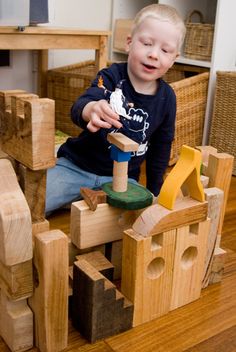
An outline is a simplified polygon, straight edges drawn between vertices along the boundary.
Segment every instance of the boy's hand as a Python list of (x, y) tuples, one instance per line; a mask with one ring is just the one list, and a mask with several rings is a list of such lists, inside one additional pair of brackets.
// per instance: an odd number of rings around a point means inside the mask
[(97, 132), (100, 128), (105, 128), (110, 129), (113, 125), (115, 128), (119, 128), (123, 127), (119, 120), (119, 115), (114, 112), (106, 100), (100, 100), (98, 101), (94, 101), (89, 103), (84, 107), (82, 116), (85, 121), (88, 121), (87, 127), (89, 131), (93, 132)]

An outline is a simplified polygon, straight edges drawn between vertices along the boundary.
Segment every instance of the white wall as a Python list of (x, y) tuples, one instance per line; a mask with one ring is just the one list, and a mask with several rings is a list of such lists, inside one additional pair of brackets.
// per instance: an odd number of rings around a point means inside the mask
[[(50, 23), (46, 25), (57, 27), (64, 27), (77, 28), (91, 30), (111, 30), (111, 22), (112, 0), (49, 0), (49, 13)], [(49, 68), (56, 67), (89, 59), (94, 59), (94, 51), (84, 50), (51, 50), (49, 54)]]
[[(49, 6), (49, 23), (45, 26), (61, 27), (78, 28), (82, 29), (107, 30), (111, 30), (111, 20), (112, 0), (48, 0)], [(35, 53), (30, 51), (11, 51), (11, 62), (10, 67), (0, 67), (0, 89), (24, 89), (30, 92), (36, 92), (37, 90), (36, 73), (37, 65)], [(50, 50), (49, 55), (49, 68), (61, 66), (89, 59), (94, 57), (94, 51), (82, 50)]]

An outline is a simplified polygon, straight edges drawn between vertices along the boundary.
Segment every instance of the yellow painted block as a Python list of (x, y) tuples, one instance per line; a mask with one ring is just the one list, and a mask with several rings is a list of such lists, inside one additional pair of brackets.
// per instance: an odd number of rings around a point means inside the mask
[(161, 189), (158, 199), (158, 203), (168, 209), (173, 209), (176, 198), (179, 192), (182, 185), (186, 183), (189, 193), (190, 197), (196, 200), (203, 202), (205, 199), (203, 188), (200, 179), (201, 156), (201, 152), (193, 148), (183, 145), (181, 151), (180, 157), (177, 163), (172, 170), (168, 176), (165, 180)]

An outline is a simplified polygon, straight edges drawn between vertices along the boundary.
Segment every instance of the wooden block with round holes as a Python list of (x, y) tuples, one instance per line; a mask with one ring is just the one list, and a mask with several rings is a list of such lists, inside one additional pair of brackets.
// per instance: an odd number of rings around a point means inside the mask
[(199, 298), (200, 296), (204, 271), (205, 258), (207, 249), (207, 243), (210, 224), (210, 218), (205, 221), (177, 229), (175, 255), (173, 269), (173, 283), (171, 301), (171, 310), (172, 310), (189, 303)]
[(172, 281), (172, 267), (174, 258), (175, 240), (176, 229), (149, 237), (143, 237), (130, 229), (124, 232), (123, 243), (122, 266), (122, 281), (121, 291), (134, 305), (134, 310), (133, 327), (166, 314), (170, 308)]

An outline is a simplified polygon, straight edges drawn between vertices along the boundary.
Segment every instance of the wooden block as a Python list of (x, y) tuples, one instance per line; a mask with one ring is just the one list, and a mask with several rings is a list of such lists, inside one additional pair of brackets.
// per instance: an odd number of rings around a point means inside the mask
[(209, 182), (209, 177), (207, 176), (201, 175), (200, 178), (200, 180), (202, 184), (203, 188), (208, 188)]
[(4, 117), (2, 140), (2, 150), (26, 166), (33, 170), (37, 170), (46, 169), (55, 165), (55, 149), (54, 142), (55, 128), (54, 126), (55, 122), (54, 101), (46, 98), (42, 98), (40, 99), (35, 96), (29, 94), (25, 96), (21, 94), (12, 98), (11, 110), (5, 112)]
[(49, 226), (50, 228), (49, 221), (45, 219), (41, 220), (43, 221), (39, 221), (32, 223), (32, 232), (33, 240), (35, 235), (42, 232), (49, 231)]
[(112, 281), (113, 279), (114, 266), (112, 264), (100, 251), (94, 251), (88, 253), (76, 256), (76, 260), (79, 261), (84, 259), (89, 263), (98, 271), (108, 279)]
[(135, 219), (136, 215), (135, 212), (127, 211), (113, 207), (107, 204), (98, 204), (96, 212), (91, 211), (85, 201), (73, 202), (71, 208), (71, 215), (70, 228), (71, 240), (74, 245), (81, 249), (91, 247), (121, 239), (123, 234), (123, 230), (129, 228)]
[(18, 170), (19, 183), (28, 203), (31, 213), (32, 222), (39, 222), (44, 220), (45, 216), (45, 207), (46, 185), (46, 170), (31, 170), (20, 163)]
[(212, 270), (212, 265), (218, 232), (218, 228), (223, 201), (224, 196), (223, 191), (215, 187), (211, 187), (213, 188), (208, 188), (204, 190), (206, 199), (208, 202), (208, 217), (211, 221), (210, 222), (210, 228), (207, 245), (207, 249), (204, 268), (203, 279), (202, 287), (207, 287), (209, 280), (209, 276)]
[(143, 237), (130, 229), (124, 232), (123, 244), (122, 267), (121, 291), (134, 305), (134, 310), (133, 327), (166, 314), (170, 309), (171, 295), (173, 275), (173, 266), (175, 246), (175, 239), (176, 229), (156, 235), (152, 237)]
[(18, 97), (21, 93), (23, 95), (27, 92), (23, 90), (1, 90), (0, 93), (0, 107), (1, 117), (7, 110), (11, 110), (11, 97), (17, 95)]
[(209, 157), (210, 154), (217, 154), (217, 149), (211, 146), (196, 146), (196, 149), (200, 150), (202, 155), (202, 173), (205, 175), (208, 165)]
[(122, 240), (118, 240), (111, 243), (111, 253), (110, 260), (114, 267), (114, 276), (113, 274), (114, 280), (121, 279), (122, 265), (122, 248), (123, 242)]
[(225, 260), (226, 260), (227, 252), (221, 248), (215, 248), (215, 250), (212, 263), (210, 276), (209, 277), (209, 284), (217, 283), (221, 281), (223, 276)]
[(7, 266), (0, 262), (0, 287), (3, 292), (12, 300), (17, 300), (27, 298), (32, 296), (33, 290), (33, 273), (32, 260), (24, 262), (11, 266)]
[(35, 342), (37, 347), (43, 352), (56, 351), (60, 351), (67, 347), (68, 327), (68, 243), (67, 236), (59, 230), (53, 230), (35, 235), (34, 259), (35, 273), (35, 288), (33, 297), (29, 298), (29, 303), (34, 313), (35, 321)]
[(108, 280), (89, 263), (84, 258), (74, 263), (73, 282), (73, 300), (72, 321), (74, 326), (78, 328), (83, 335), (91, 342), (116, 334), (131, 328), (133, 313), (133, 305), (125, 299), (125, 298), (120, 292), (116, 290), (115, 286)]
[(183, 145), (181, 149), (181, 153), (179, 159), (177, 163), (173, 168), (170, 173), (165, 180), (160, 191), (158, 198), (158, 203), (163, 206), (171, 210), (174, 206), (174, 203), (176, 199), (181, 186), (185, 183), (189, 191), (189, 194), (192, 198), (202, 202), (204, 201), (204, 194), (202, 185), (200, 181), (200, 177), (201, 155), (200, 151), (190, 147)]
[(117, 132), (118, 133), (109, 133), (107, 136), (107, 138), (108, 142), (109, 142), (117, 147), (124, 152), (126, 152), (137, 151), (139, 147), (139, 144), (121, 133)]
[(218, 229), (218, 234), (222, 234), (222, 229), (224, 217), (228, 196), (230, 185), (233, 168), (234, 156), (224, 153), (218, 153), (216, 154), (210, 154), (209, 156), (208, 167), (205, 175), (209, 177), (209, 187), (216, 187), (220, 189), (224, 192), (224, 199)]
[(191, 302), (199, 298), (201, 291), (207, 245), (208, 234), (210, 227), (210, 218), (208, 220), (195, 224), (177, 229), (175, 255), (173, 269), (173, 282), (171, 298), (171, 310), (175, 309)]
[(15, 172), (9, 160), (1, 159), (0, 162), (0, 193), (1, 197), (0, 208), (0, 260), (4, 265), (9, 266), (17, 264), (32, 259), (32, 231), (30, 210), (26, 201), (24, 195), (19, 186)]
[(126, 48), (125, 50), (127, 40), (127, 36), (131, 34), (131, 30), (133, 22), (133, 20), (129, 19), (116, 19), (115, 24), (113, 40), (113, 50), (116, 51), (124, 53), (126, 52)]
[(33, 314), (28, 305), (26, 300), (14, 302), (10, 300), (0, 291), (1, 298), (0, 303), (0, 334), (12, 352), (16, 352), (25, 351), (33, 347)]
[(113, 163), (113, 176), (112, 187), (113, 191), (118, 192), (123, 192), (127, 191), (128, 183), (128, 162), (118, 162), (114, 160)]
[(71, 239), (72, 238), (68, 237), (68, 241), (69, 259), (69, 266), (73, 266), (74, 261), (76, 261), (76, 256), (80, 255), (94, 251), (100, 251), (104, 256), (105, 254), (105, 244), (92, 247), (90, 247), (82, 249), (77, 248), (71, 241)]
[(151, 206), (144, 210), (134, 223), (132, 227), (135, 232), (145, 237), (150, 236), (182, 226), (199, 222), (204, 221), (207, 217), (207, 202), (201, 203), (191, 198), (185, 197), (185, 198), (176, 200), (174, 209), (170, 210), (164, 207), (159, 204), (155, 204)]
[(104, 191), (100, 190), (93, 190), (89, 188), (83, 187), (80, 188), (80, 193), (83, 198), (88, 205), (90, 209), (94, 211), (97, 209), (97, 205), (99, 204), (106, 203), (106, 194)]

